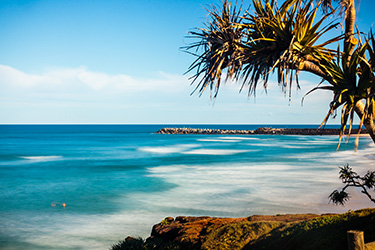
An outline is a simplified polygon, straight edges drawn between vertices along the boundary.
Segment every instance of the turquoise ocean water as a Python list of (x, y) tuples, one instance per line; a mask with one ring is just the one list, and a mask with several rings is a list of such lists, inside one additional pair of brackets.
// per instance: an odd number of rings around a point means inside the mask
[[(370, 138), (361, 138), (358, 152), (354, 152), (354, 138), (342, 144), (337, 152), (338, 136), (331, 136), (227, 135), (158, 135), (153, 133), (167, 125), (0, 125), (0, 249), (108, 249), (111, 245), (129, 235), (147, 237), (153, 225), (168, 216), (188, 215), (197, 216), (244, 217), (256, 214), (344, 212), (348, 210), (372, 206), (358, 191), (351, 190), (352, 200), (345, 207), (329, 205), (327, 197), (334, 189), (341, 187), (338, 177), (338, 167), (348, 163), (360, 174), (375, 166), (375, 150)], [(173, 125), (182, 127), (240, 129), (255, 129), (261, 125)], [(291, 126), (280, 125), (271, 127), (318, 127), (311, 125)]]

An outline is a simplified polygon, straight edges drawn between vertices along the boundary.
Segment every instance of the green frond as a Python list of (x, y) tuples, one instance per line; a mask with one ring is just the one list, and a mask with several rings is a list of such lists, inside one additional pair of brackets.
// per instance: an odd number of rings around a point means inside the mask
[[(266, 8), (258, 1), (253, 1), (256, 10), (253, 15), (249, 15), (245, 17), (245, 24), (253, 24), (248, 26), (248, 36), (250, 39), (245, 43), (244, 52), (248, 59), (249, 66), (243, 68), (243, 74), (244, 78), (248, 83), (250, 90), (254, 93), (259, 81), (268, 79), (268, 75), (277, 68), (277, 72), (279, 84), (283, 87), (285, 92), (289, 89), (289, 94), (293, 77), (298, 78), (298, 65), (305, 61), (307, 56), (332, 58), (331, 51), (325, 48), (321, 45), (316, 45), (317, 37), (327, 32), (337, 26), (332, 24), (320, 29), (320, 27), (323, 22), (330, 14), (325, 15), (316, 25), (314, 23), (317, 7), (313, 8), (312, 5), (313, 1), (306, 1), (294, 0), (292, 1), (287, 1), (280, 7)], [(343, 37), (331, 39), (327, 44), (336, 42)], [(268, 41), (272, 40), (272, 44)]]
[(322, 25), (331, 14), (327, 14), (315, 23), (316, 13), (319, 6), (313, 7), (313, 0), (306, 1), (302, 0), (287, 0), (278, 8), (276, 1), (262, 0), (253, 0), (253, 13), (247, 12), (240, 17), (241, 8), (237, 9), (229, 2), (225, 0), (221, 9), (213, 7), (209, 14), (210, 20), (206, 29), (201, 29), (190, 34), (201, 40), (185, 48), (189, 50), (201, 50), (201, 54), (189, 68), (188, 72), (196, 69), (196, 73), (192, 79), (194, 83), (199, 78), (197, 90), (201, 93), (209, 86), (211, 91), (216, 95), (225, 73), (225, 79), (242, 79), (249, 89), (249, 94), (254, 94), (259, 82), (263, 82), (263, 86), (266, 88), (270, 73), (277, 72), (278, 80), (285, 93), (291, 89), (293, 79), (295, 79), (298, 88), (298, 73), (301, 69), (300, 66), (309, 58), (314, 58), (314, 63), (318, 62), (321, 58), (332, 59), (332, 51), (326, 48), (326, 45), (339, 41), (342, 37), (333, 38), (322, 44), (317, 44), (319, 37), (336, 27), (339, 23), (330, 23), (324, 26)]
[(329, 200), (336, 205), (340, 205), (344, 206), (346, 202), (350, 199), (350, 195), (346, 192), (345, 191), (341, 191), (335, 190), (329, 196)]
[(336, 44), (345, 38), (345, 34), (320, 42), (320, 38), (341, 24), (336, 21), (330, 21), (331, 17), (335, 15), (335, 10), (324, 14), (316, 21), (317, 11), (323, 6), (328, 6), (331, 1), (323, 0), (287, 0), (279, 7), (274, 0), (252, 0), (252, 11), (243, 11), (230, 1), (224, 0), (220, 8), (213, 6), (209, 13), (209, 19), (205, 28), (199, 29), (190, 33), (191, 37), (199, 40), (185, 47), (186, 51), (197, 57), (187, 71), (196, 73), (190, 78), (196, 86), (195, 90), (201, 94), (209, 88), (212, 96), (216, 97), (223, 81), (229, 79), (242, 80), (241, 90), (247, 86), (249, 95), (255, 95), (259, 83), (266, 89), (270, 74), (275, 73), (282, 90), (291, 97), (291, 89), (294, 82), (299, 88), (298, 77), (299, 71), (307, 71), (321, 77), (324, 84), (320, 84), (306, 94), (303, 98), (315, 90), (328, 90), (333, 92), (333, 98), (329, 106), (328, 114), (323, 120), (322, 125), (326, 123), (332, 114), (337, 114), (338, 109), (342, 107), (340, 140), (344, 134), (345, 130), (349, 122), (349, 136), (351, 132), (356, 105), (361, 101), (365, 102), (364, 114), (361, 118), (360, 130), (364, 121), (375, 116), (375, 40), (372, 30), (366, 37), (357, 31), (357, 38), (352, 38), (348, 46), (344, 46), (343, 52), (338, 45), (336, 50), (327, 47), (332, 44)]
[[(330, 106), (330, 111), (334, 106), (334, 110), (342, 106), (341, 127), (340, 139), (344, 132), (347, 124), (349, 121), (349, 136), (350, 134), (354, 117), (354, 109), (358, 101), (364, 100), (366, 104), (365, 107), (365, 113), (360, 119), (359, 134), (364, 121), (367, 116), (374, 116), (374, 111), (373, 107), (375, 92), (375, 77), (374, 73), (375, 69), (375, 56), (373, 48), (374, 42), (372, 32), (370, 32), (369, 36), (365, 38), (365, 42), (358, 42), (359, 38), (353, 40), (346, 50), (353, 51), (351, 58), (341, 56), (348, 51), (341, 52), (339, 47), (338, 47), (333, 60), (323, 58), (320, 62), (321, 68), (324, 72), (323, 80), (331, 86), (333, 86), (333, 90), (334, 96)], [(355, 144), (358, 147), (358, 135)], [(371, 60), (366, 60), (368, 56)]]
[(199, 39), (199, 41), (191, 44), (183, 48), (189, 53), (192, 49), (196, 51), (197, 59), (192, 63), (187, 72), (196, 71), (196, 74), (191, 78), (193, 83), (197, 82), (196, 90), (201, 94), (209, 87), (215, 98), (220, 87), (224, 72), (226, 73), (226, 78), (237, 78), (242, 65), (243, 58), (241, 41), (244, 35), (240, 17), (241, 7), (239, 9), (234, 5), (227, 1), (223, 1), (222, 9), (213, 6), (209, 13), (209, 20), (205, 29), (200, 29), (190, 33), (190, 38)]

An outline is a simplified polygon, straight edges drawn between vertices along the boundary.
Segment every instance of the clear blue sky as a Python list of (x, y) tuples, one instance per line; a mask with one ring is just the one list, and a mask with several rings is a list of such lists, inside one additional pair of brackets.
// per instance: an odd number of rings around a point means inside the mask
[[(199, 98), (197, 94), (190, 96), (195, 86), (190, 86), (188, 76), (183, 74), (194, 58), (179, 49), (191, 41), (185, 37), (189, 31), (202, 26), (207, 14), (204, 8), (221, 2), (216, 0), (96, 0), (54, 0), (36, 1), (0, 0), (0, 123), (119, 123), (123, 124), (156, 123), (190, 124), (194, 123), (295, 124), (319, 124), (326, 114), (331, 97), (330, 93), (321, 92), (313, 94), (306, 99), (303, 108), (300, 104), (301, 97), (320, 80), (306, 75), (301, 75), (302, 91), (294, 91), (291, 106), (274, 81), (270, 83), (270, 87), (267, 96), (262, 89), (258, 90), (256, 99), (247, 97), (247, 92), (238, 94), (239, 84), (229, 83), (224, 86), (215, 101), (210, 100), (208, 92)], [(374, 0), (362, 0), (357, 23), (366, 33), (370, 28), (373, 21)], [(246, 7), (250, 1), (243, 1)], [(332, 123), (339, 123), (336, 118)]]

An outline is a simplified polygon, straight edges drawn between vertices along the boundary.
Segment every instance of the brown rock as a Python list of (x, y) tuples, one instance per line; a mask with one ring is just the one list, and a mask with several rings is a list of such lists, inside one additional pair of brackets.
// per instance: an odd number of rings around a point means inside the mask
[(158, 224), (154, 225), (152, 229), (151, 236), (153, 238), (158, 238), (164, 241), (184, 242), (189, 244), (198, 248), (204, 241), (209, 229), (218, 228), (226, 224), (249, 221), (253, 222), (268, 221), (291, 222), (298, 222), (318, 217), (321, 215), (311, 214), (298, 214), (296, 215), (279, 215), (273, 216), (261, 215), (257, 215), (241, 218), (226, 218), (204, 217), (192, 217), (180, 216), (175, 219), (168, 217)]

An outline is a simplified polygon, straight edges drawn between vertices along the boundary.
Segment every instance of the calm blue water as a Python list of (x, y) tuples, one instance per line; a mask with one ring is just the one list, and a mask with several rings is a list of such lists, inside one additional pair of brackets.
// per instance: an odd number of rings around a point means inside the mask
[[(354, 138), (345, 143), (336, 151), (338, 136), (281, 136), (161, 135), (152, 133), (167, 125), (0, 125), (0, 249), (106, 249), (128, 235), (148, 236), (153, 225), (168, 216), (186, 215), (201, 216), (243, 217), (255, 214), (341, 212), (373, 205), (355, 190), (351, 193), (353, 198), (346, 207), (339, 207), (328, 204), (327, 196), (340, 185), (338, 178), (338, 167), (348, 163), (359, 173), (363, 173), (375, 164), (375, 149), (368, 137), (361, 137), (359, 151), (354, 153)], [(256, 129), (258, 125), (172, 125), (178, 127), (238, 129)], [(314, 125), (289, 126), (277, 125), (271, 127), (318, 127)]]

